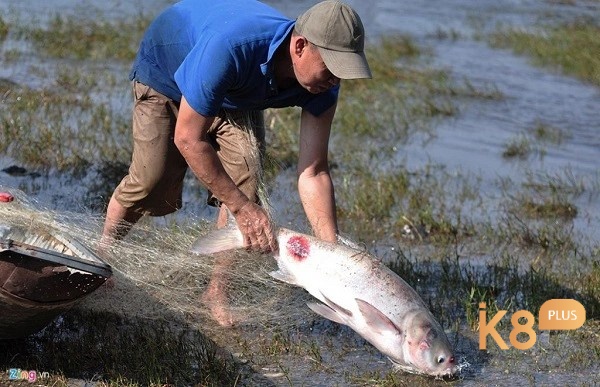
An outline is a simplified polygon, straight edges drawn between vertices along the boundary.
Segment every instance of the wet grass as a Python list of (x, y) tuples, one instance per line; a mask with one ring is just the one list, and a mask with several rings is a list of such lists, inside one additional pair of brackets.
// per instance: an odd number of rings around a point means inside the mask
[[(31, 168), (42, 170), (56, 169), (64, 171), (77, 171), (84, 170), (97, 161), (108, 160), (126, 160), (130, 149), (128, 134), (131, 120), (109, 107), (108, 102), (94, 101), (90, 95), (70, 93), (55, 87), (44, 90), (37, 90), (25, 87), (6, 87), (0, 91), (3, 97), (0, 102), (4, 110), (0, 118), (0, 152), (8, 155)], [(65, 82), (61, 75), (59, 82)]]
[[(0, 103), (3, 112), (0, 118), (0, 151), (31, 168), (43, 171), (55, 170), (77, 172), (86, 170), (96, 163), (127, 162), (130, 152), (130, 108), (118, 104), (128, 92), (126, 77), (129, 64), (135, 54), (140, 37), (149, 19), (142, 16), (126, 21), (106, 22), (101, 15), (91, 20), (56, 15), (46, 24), (32, 23), (25, 26), (16, 19), (10, 26), (12, 40), (33, 44), (45, 57), (58, 59), (47, 63), (43, 68), (30, 65), (31, 74), (46, 80), (45, 86), (35, 88), (24, 85), (0, 84)], [(113, 60), (112, 67), (120, 68), (114, 61), (123, 61), (122, 74), (115, 75), (115, 71), (106, 66), (108, 60)], [(21, 54), (13, 50), (4, 58), (9, 62)]]
[(84, 19), (62, 16), (58, 14), (51, 18), (47, 25), (39, 27), (32, 25), (25, 27), (20, 27), (16, 33), (18, 37), (32, 43), (39, 51), (52, 58), (68, 58), (82, 60), (95, 60), (104, 61), (108, 59), (130, 61), (134, 58), (141, 36), (151, 19), (140, 15), (132, 20), (122, 20), (115, 22), (108, 22), (100, 15), (96, 18)]
[(539, 182), (526, 181), (523, 185), (524, 189), (515, 196), (507, 196), (506, 206), (507, 214), (517, 217), (533, 219), (560, 219), (567, 222), (576, 218), (578, 214), (578, 210), (573, 201), (580, 195), (577, 193), (573, 194), (573, 190), (568, 192), (569, 188), (563, 188), (563, 190), (549, 189), (547, 185), (545, 189)]
[(513, 138), (506, 144), (505, 149), (502, 154), (503, 157), (508, 158), (516, 158), (525, 159), (531, 154), (532, 148), (531, 144), (528, 138), (524, 136), (518, 136)]
[[(211, 386), (234, 385), (240, 374), (241, 370), (232, 359), (219, 352), (218, 347), (196, 330), (188, 330), (173, 321), (130, 320), (105, 312), (96, 312), (74, 309), (36, 335), (28, 338), (0, 341), (0, 364), (7, 369), (17, 367), (23, 370), (35, 370), (52, 378), (45, 380), (37, 380), (45, 385), (67, 386), (68, 380), (74, 378), (98, 382), (98, 386), (147, 386), (188, 385)], [(0, 381), (6, 382), (8, 375), (0, 375)]]
[(533, 130), (534, 136), (537, 140), (546, 143), (558, 146), (571, 137), (567, 131), (560, 128), (554, 127), (543, 122), (544, 121), (538, 121)]
[[(450, 176), (444, 173), (443, 169), (428, 165), (421, 169), (408, 172), (404, 167), (392, 168), (385, 172), (377, 173), (369, 168), (356, 166), (354, 170), (345, 170), (337, 190), (342, 228), (365, 242), (371, 242), (377, 240), (396, 240), (400, 238), (422, 242), (446, 244), (453, 241), (458, 237), (463, 238), (473, 233), (473, 224), (463, 216), (463, 210), (481, 200), (477, 193), (478, 181), (464, 176)], [(377, 165), (376, 160), (365, 160), (364, 165)]]
[(600, 59), (597, 54), (600, 50), (600, 43), (597, 38), (600, 33), (600, 27), (596, 21), (590, 20), (580, 20), (560, 25), (543, 27), (540, 33), (510, 28), (502, 29), (490, 35), (489, 42), (493, 47), (502, 48), (510, 48), (516, 53), (531, 56), (535, 64), (551, 68), (555, 68), (566, 74), (571, 75), (600, 87)]
[(564, 142), (570, 138), (568, 131), (563, 129), (551, 126), (540, 120), (531, 128), (521, 133), (514, 134), (504, 145), (504, 149), (501, 156), (506, 159), (511, 159), (526, 160), (533, 156), (541, 158), (545, 157), (549, 150), (559, 148)]
[(9, 26), (4, 20), (1, 16), (0, 18), (0, 42), (4, 41), (6, 38), (9, 32)]
[(527, 215), (534, 218), (545, 217), (556, 217), (568, 219), (574, 219), (577, 215), (577, 209), (572, 203), (550, 200), (539, 202), (528, 200), (522, 200), (522, 211)]

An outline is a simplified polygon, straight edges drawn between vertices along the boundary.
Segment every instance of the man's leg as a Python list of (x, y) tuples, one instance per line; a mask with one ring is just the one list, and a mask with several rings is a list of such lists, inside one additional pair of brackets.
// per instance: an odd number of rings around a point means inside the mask
[[(262, 112), (247, 112), (244, 116), (224, 117), (223, 121), (215, 129), (215, 146), (220, 159), (229, 175), (250, 200), (260, 203), (258, 191), (261, 184), (262, 164), (262, 156), (264, 152), (264, 123), (262, 117)], [(227, 287), (230, 281), (230, 273), (234, 268), (234, 253), (226, 252), (215, 257), (215, 265), (207, 288), (202, 297), (202, 301), (209, 307), (212, 317), (222, 326), (233, 326), (239, 318), (230, 308)], [(217, 217), (217, 228), (224, 228), (230, 220), (225, 206), (221, 205)], [(209, 202), (213, 199), (211, 194)]]
[(103, 232), (101, 249), (105, 248), (115, 240), (123, 238), (144, 214), (152, 216), (162, 216), (175, 211), (181, 206), (181, 188), (187, 165), (173, 142), (173, 135), (178, 111), (178, 107), (173, 101), (149, 87), (134, 81), (133, 86), (134, 103), (133, 114), (133, 153), (128, 175), (124, 177), (113, 193), (108, 205)]
[[(212, 317), (220, 325), (226, 327), (230, 327), (234, 325), (239, 318), (234, 314), (229, 306), (229, 301), (227, 287), (230, 281), (230, 271), (234, 269), (235, 260), (232, 252), (217, 253), (214, 260), (214, 266), (208, 286), (202, 296), (202, 300), (209, 309)], [(218, 228), (222, 228), (226, 226), (228, 217), (226, 208), (223, 204), (218, 212), (216, 226)]]
[(110, 200), (107, 209), (102, 238), (102, 243), (108, 243), (112, 240), (118, 240), (123, 238), (130, 230), (137, 221), (141, 218), (142, 214), (129, 210), (118, 202), (113, 194)]

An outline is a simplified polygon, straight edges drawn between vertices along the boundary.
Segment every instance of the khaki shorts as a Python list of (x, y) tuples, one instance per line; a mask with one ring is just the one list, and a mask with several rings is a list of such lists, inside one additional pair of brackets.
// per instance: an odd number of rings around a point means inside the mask
[[(182, 194), (184, 178), (188, 165), (174, 143), (174, 131), (179, 107), (177, 103), (144, 84), (134, 81), (133, 86), (134, 103), (133, 114), (133, 155), (128, 174), (121, 181), (114, 193), (115, 199), (123, 206), (145, 215), (162, 216), (173, 212), (182, 207)], [(261, 175), (265, 135), (262, 111), (228, 111), (222, 110), (215, 120), (209, 131), (209, 138), (227, 173), (244, 194), (252, 201), (259, 202), (258, 192)], [(208, 204), (219, 205), (219, 201), (209, 191)]]

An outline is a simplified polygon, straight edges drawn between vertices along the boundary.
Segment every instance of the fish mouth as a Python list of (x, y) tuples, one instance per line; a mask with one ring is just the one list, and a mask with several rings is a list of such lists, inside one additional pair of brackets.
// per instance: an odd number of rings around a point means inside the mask
[(392, 362), (394, 368), (408, 373), (421, 375), (432, 376), (436, 378), (451, 377), (455, 376), (455, 374), (459, 371), (459, 367), (455, 366), (438, 372), (434, 371), (426, 371), (419, 369), (414, 366), (408, 365), (409, 364), (400, 363), (390, 358), (388, 359)]
[(407, 364), (398, 362), (391, 358), (388, 359), (392, 362), (392, 363), (395, 369), (401, 370), (408, 373), (417, 374), (425, 374), (424, 372), (412, 366), (408, 365)]

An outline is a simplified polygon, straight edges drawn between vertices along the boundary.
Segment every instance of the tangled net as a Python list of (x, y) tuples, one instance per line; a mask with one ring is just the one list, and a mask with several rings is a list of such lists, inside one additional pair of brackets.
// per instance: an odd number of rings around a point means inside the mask
[[(83, 302), (84, 306), (97, 310), (106, 310), (129, 317), (170, 320), (175, 316), (189, 324), (201, 326), (203, 331), (219, 328), (210, 315), (210, 308), (201, 301), (215, 267), (216, 257), (191, 255), (189, 249), (197, 238), (206, 234), (214, 227), (206, 219), (188, 219), (185, 224), (160, 225), (146, 218), (137, 224), (124, 240), (115, 242), (110, 246), (99, 246), (104, 215), (56, 211), (45, 208), (29, 198), (22, 192), (11, 188), (3, 190), (12, 193), (16, 200), (9, 203), (0, 203), (0, 224), (23, 228), (31, 232), (57, 231), (73, 237), (99, 253), (103, 260), (112, 266), (115, 276)], [(293, 324), (304, 318), (309, 313), (304, 303), (309, 297), (302, 290), (274, 280), (268, 273), (276, 268), (275, 260), (269, 255), (254, 254), (243, 251), (230, 252), (227, 258), (233, 262), (225, 268), (228, 279), (227, 292), (230, 300), (229, 309), (236, 318), (237, 325), (256, 325), (267, 326)]]

